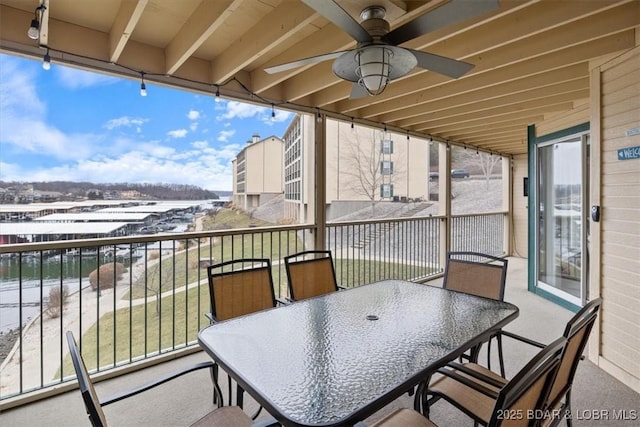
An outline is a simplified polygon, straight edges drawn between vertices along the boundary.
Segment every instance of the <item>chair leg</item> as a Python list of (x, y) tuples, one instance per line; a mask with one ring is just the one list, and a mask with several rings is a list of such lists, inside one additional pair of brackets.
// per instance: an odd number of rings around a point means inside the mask
[(414, 403), (414, 410), (415, 410), (421, 413), (423, 408), (422, 405), (422, 395), (424, 391), (425, 386), (425, 382), (420, 382), (416, 388), (415, 390)]
[(503, 378), (505, 378), (505, 369), (503, 355), (502, 336), (499, 332), (496, 336), (497, 341), (498, 353), (500, 368), (500, 373)]
[(476, 346), (470, 349), (469, 361), (473, 363), (477, 363), (478, 361), (478, 357), (481, 349), (482, 343), (481, 343)]
[(217, 404), (219, 407), (223, 406), (223, 399), (222, 395), (221, 390), (218, 383), (218, 365), (214, 364), (211, 368), (210, 373), (212, 379), (213, 385), (213, 404)]

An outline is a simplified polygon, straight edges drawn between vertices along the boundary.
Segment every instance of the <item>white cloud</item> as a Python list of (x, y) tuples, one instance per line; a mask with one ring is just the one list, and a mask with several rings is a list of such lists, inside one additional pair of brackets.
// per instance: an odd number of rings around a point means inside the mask
[(121, 127), (136, 127), (139, 129), (145, 123), (150, 120), (139, 118), (134, 117), (123, 116), (121, 117), (109, 120), (104, 126), (106, 129), (110, 130)]
[(188, 119), (193, 121), (199, 119), (201, 114), (200, 113), (199, 111), (195, 110), (190, 110), (187, 115)]
[(258, 117), (264, 116), (267, 112), (267, 108), (251, 104), (248, 104), (235, 101), (230, 101), (226, 103), (226, 108), (224, 114), (220, 115), (218, 120), (229, 120), (237, 118), (243, 119), (247, 118)]
[(7, 110), (16, 112), (20, 115), (41, 116), (46, 113), (46, 108), (44, 103), (40, 100), (35, 83), (37, 79), (37, 73), (32, 69), (24, 67), (19, 67), (15, 59), (6, 55), (0, 55), (0, 92), (0, 120), (4, 121), (2, 117)]
[(282, 110), (275, 109), (275, 117), (270, 119), (273, 122), (283, 122), (287, 121), (291, 118), (292, 114), (291, 112)]
[(100, 135), (78, 133), (66, 134), (57, 128), (46, 123), (45, 119), (47, 111), (46, 106), (40, 99), (36, 86), (37, 75), (33, 68), (27, 67), (18, 67), (16, 60), (5, 55), (0, 55), (2, 62), (0, 69), (0, 112), (1, 144), (10, 146), (18, 153), (33, 153), (46, 156), (51, 156), (57, 159), (80, 159), (88, 157), (92, 154), (92, 147), (101, 141)]
[(237, 132), (234, 130), (223, 130), (219, 132), (219, 134), (217, 140), (221, 142), (228, 142), (230, 137), (232, 137)]
[(191, 145), (196, 149), (200, 149), (200, 150), (204, 149), (208, 147), (208, 142), (206, 141), (194, 141)]
[(51, 67), (61, 85), (69, 89), (76, 89), (117, 83), (119, 79), (104, 74), (100, 74), (63, 66), (65, 67)]
[[(233, 101), (229, 101), (225, 105), (224, 113), (217, 117), (218, 121), (226, 120), (254, 118), (270, 126), (277, 122), (283, 122), (289, 120), (292, 114), (291, 112), (276, 109)], [(275, 113), (275, 117), (271, 117), (273, 112)]]
[(187, 129), (175, 129), (177, 130), (172, 130), (167, 132), (167, 135), (172, 138), (182, 138), (186, 137), (187, 133), (188, 133)]
[(158, 145), (157, 143), (144, 143), (137, 146), (139, 151), (147, 155), (160, 159), (172, 158), (176, 153), (175, 148)]
[(50, 168), (41, 167), (22, 170), (19, 166), (2, 164), (2, 179), (7, 180), (38, 181), (50, 181), (52, 176), (58, 176), (70, 181), (87, 181), (99, 183), (122, 182), (173, 183), (194, 185), (211, 190), (231, 190), (231, 181), (232, 169), (227, 157), (228, 153), (211, 150), (204, 155), (195, 156), (185, 161), (179, 161), (174, 158), (157, 158), (151, 153), (137, 149), (116, 157), (99, 156)]

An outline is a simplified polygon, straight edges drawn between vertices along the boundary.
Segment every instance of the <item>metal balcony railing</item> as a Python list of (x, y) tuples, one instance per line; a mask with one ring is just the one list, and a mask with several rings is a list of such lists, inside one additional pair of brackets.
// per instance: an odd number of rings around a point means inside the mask
[[(71, 329), (77, 337), (86, 363), (92, 372), (112, 371), (147, 359), (167, 357), (197, 348), (197, 332), (209, 323), (203, 314), (210, 311), (206, 267), (212, 263), (245, 257), (271, 258), (276, 296), (285, 297), (287, 293), (286, 274), (282, 260), (285, 256), (314, 247), (315, 226), (303, 225), (252, 228), (229, 230), (6, 245), (0, 246), (0, 329), (3, 333), (3, 341), (12, 343), (10, 350), (0, 354), (0, 401), (61, 384), (73, 378), (74, 373), (64, 340), (64, 332)], [(398, 278), (423, 281), (443, 272), (442, 217), (411, 218), (328, 223), (325, 246), (333, 252), (337, 278), (341, 286), (352, 287), (387, 278)], [(468, 234), (454, 248), (476, 250), (491, 249), (489, 253), (502, 255), (504, 213), (489, 215), (470, 215), (453, 219), (453, 231)], [(479, 247), (470, 244), (475, 241), (483, 241)]]

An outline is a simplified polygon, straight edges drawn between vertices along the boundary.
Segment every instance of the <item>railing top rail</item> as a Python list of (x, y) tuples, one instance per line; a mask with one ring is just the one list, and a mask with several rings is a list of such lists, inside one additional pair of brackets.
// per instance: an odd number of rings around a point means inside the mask
[(30, 251), (39, 251), (106, 246), (133, 244), (163, 241), (184, 240), (254, 233), (293, 231), (304, 230), (315, 227), (312, 225), (286, 225), (282, 226), (255, 227), (231, 229), (176, 233), (162, 233), (151, 235), (143, 235), (116, 237), (94, 238), (43, 242), (10, 244), (0, 245), (0, 254)]
[(492, 212), (477, 213), (457, 214), (452, 214), (451, 216), (452, 218), (473, 217), (491, 216), (496, 215), (507, 215), (510, 213), (507, 211), (496, 211)]
[[(430, 215), (426, 216), (395, 217), (369, 219), (365, 220), (337, 221), (328, 221), (327, 226), (345, 226), (358, 225), (373, 224), (383, 222), (408, 222), (417, 220), (434, 219), (441, 219), (445, 218), (445, 215)], [(488, 216), (497, 215), (507, 215), (508, 211), (498, 211), (494, 212), (460, 214), (450, 215), (454, 218)]]

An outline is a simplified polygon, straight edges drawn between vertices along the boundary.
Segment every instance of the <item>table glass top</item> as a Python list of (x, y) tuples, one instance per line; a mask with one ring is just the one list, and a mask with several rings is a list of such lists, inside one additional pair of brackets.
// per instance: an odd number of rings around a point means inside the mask
[(301, 424), (311, 424), (337, 422), (374, 401), (389, 390), (408, 381), (422, 371), (476, 337), (517, 314), (517, 308), (510, 304), (448, 291), (436, 287), (408, 282), (389, 280), (335, 293), (219, 323), (201, 330), (199, 337), (201, 345), (219, 362), (230, 369), (253, 389), (254, 393), (258, 393), (285, 417)]

